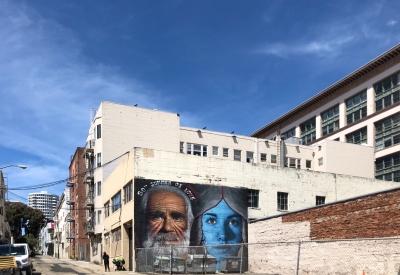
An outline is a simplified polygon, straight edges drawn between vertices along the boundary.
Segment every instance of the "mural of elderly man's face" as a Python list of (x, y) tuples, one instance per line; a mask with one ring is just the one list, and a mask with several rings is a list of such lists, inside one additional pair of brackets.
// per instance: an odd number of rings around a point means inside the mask
[(175, 193), (164, 191), (152, 193), (148, 199), (146, 211), (146, 221), (147, 237), (145, 241), (145, 247), (163, 247), (171, 245), (189, 245), (189, 236), (190, 226), (188, 223), (188, 218), (187, 207), (185, 201), (182, 197)]

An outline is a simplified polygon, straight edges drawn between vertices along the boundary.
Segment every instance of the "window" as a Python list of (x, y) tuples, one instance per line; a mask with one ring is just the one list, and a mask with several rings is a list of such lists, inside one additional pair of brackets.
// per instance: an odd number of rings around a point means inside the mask
[(397, 73), (385, 79), (374, 86), (375, 92), (375, 107), (376, 111), (378, 111), (387, 107), (399, 101), (400, 79), (400, 73)]
[(121, 207), (121, 192), (119, 192), (114, 196), (112, 198), (112, 212), (114, 212), (120, 209)]
[(241, 151), (239, 150), (234, 150), (234, 161), (241, 161)]
[(228, 156), (229, 149), (227, 148), (223, 148), (223, 157), (228, 157), (229, 155)]
[(97, 167), (101, 167), (101, 153), (97, 153)]
[(276, 155), (271, 155), (271, 163), (277, 163), (277, 160)]
[(100, 139), (101, 137), (101, 124), (98, 124), (97, 127), (97, 139)]
[(290, 158), (290, 162), (289, 167), (294, 168), (296, 167), (296, 159), (292, 158)]
[(218, 147), (217, 146), (213, 146), (212, 148), (213, 152), (213, 155), (218, 155)]
[(399, 113), (380, 121), (375, 123), (375, 148), (377, 151), (394, 145), (400, 143), (400, 113)]
[(247, 193), (247, 197), (248, 201), (247, 206), (253, 208), (258, 208), (259, 206), (259, 190), (248, 189)]
[(247, 150), (246, 155), (246, 162), (251, 163), (253, 163), (253, 152), (248, 152)]
[(101, 225), (99, 224), (101, 224), (102, 211), (100, 210), (98, 210), (97, 215), (97, 224)]
[(180, 142), (180, 153), (184, 153), (184, 142)]
[(294, 137), (295, 135), (295, 128), (294, 128), (290, 130), (281, 135), (281, 138), (284, 140), (289, 139), (287, 138)]
[(207, 146), (205, 145), (194, 144), (188, 143), (187, 146), (187, 154), (197, 155), (198, 156), (202, 156), (206, 157), (207, 155)]
[(316, 205), (321, 205), (325, 204), (325, 197), (323, 196), (316, 196)]
[(261, 162), (266, 162), (267, 158), (267, 154), (261, 153), (260, 158)]
[(347, 125), (348, 125), (364, 117), (366, 117), (367, 113), (367, 98), (366, 91), (364, 91), (347, 100), (346, 101), (346, 111)]
[(0, 207), (0, 215), (3, 215), (3, 207)]
[(132, 200), (132, 181), (130, 181), (124, 188), (124, 198), (125, 204)]
[(322, 116), (322, 136), (324, 136), (334, 131), (339, 129), (339, 106), (336, 106), (321, 114), (323, 115)]
[(311, 168), (312, 161), (310, 160), (306, 160), (306, 168)]
[(108, 201), (105, 205), (104, 203), (105, 213), (105, 217), (108, 217), (110, 214), (110, 202)]
[(100, 180), (98, 183), (97, 181), (97, 196), (100, 196), (102, 192), (101, 191), (102, 184)]
[(375, 175), (376, 179), (389, 181), (400, 182), (400, 153), (397, 153), (390, 155), (379, 158), (376, 159), (375, 166)]
[(113, 231), (112, 232), (112, 243), (117, 242), (121, 240), (121, 227), (119, 227), (119, 228)]
[(277, 195), (277, 209), (283, 211), (287, 211), (288, 209), (288, 193), (280, 192), (278, 192)]
[(301, 124), (300, 125), (301, 134), (302, 142), (303, 145), (307, 144), (315, 140), (316, 138), (316, 119), (315, 117)]
[(323, 165), (323, 158), (319, 158), (318, 161), (318, 165), (321, 166)]
[(347, 143), (359, 144), (366, 143), (367, 143), (367, 127), (365, 127), (363, 128), (358, 130), (347, 135), (346, 134), (346, 139)]

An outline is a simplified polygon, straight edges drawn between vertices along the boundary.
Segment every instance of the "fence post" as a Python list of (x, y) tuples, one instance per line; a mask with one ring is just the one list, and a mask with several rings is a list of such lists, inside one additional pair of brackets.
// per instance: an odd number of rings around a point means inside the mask
[(240, 274), (242, 274), (242, 269), (243, 255), (243, 244), (241, 244), (241, 249), (240, 258), (241, 256), (240, 265)]
[(299, 273), (299, 269), (300, 255), (301, 245), (301, 241), (299, 241), (298, 246), (298, 255), (297, 260), (296, 275), (300, 274)]
[(170, 246), (170, 275), (172, 274), (172, 246)]

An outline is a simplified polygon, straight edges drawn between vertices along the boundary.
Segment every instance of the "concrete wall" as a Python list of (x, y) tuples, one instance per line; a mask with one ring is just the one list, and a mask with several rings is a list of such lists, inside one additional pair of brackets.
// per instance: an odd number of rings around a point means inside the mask
[[(279, 274), (287, 274), (287, 269), (293, 269), (296, 265), (292, 263), (297, 259), (298, 253), (298, 241), (303, 241), (301, 249), (301, 274), (337, 274), (326, 272), (340, 269), (340, 264), (347, 265), (347, 269), (355, 272), (346, 272), (342, 274), (362, 274), (363, 269), (367, 274), (397, 274), (399, 267), (398, 245), (400, 244), (400, 216), (398, 215), (400, 202), (400, 188), (394, 189), (330, 204), (251, 222), (249, 226), (249, 249), (250, 271), (258, 273)], [(287, 261), (283, 261), (277, 256), (283, 254), (287, 255)], [(321, 262), (321, 258), (325, 258), (323, 267), (317, 265)], [(338, 240), (334, 242), (326, 242), (326, 240)], [(391, 239), (376, 239), (378, 238), (393, 238)], [(365, 238), (375, 238), (370, 240)]]
[(336, 174), (262, 165), (193, 156), (181, 154), (137, 148), (135, 154), (135, 177), (151, 179), (178, 181), (193, 183), (239, 187), (260, 190), (260, 204), (258, 209), (249, 209), (249, 218), (257, 218), (274, 215), (281, 213), (277, 208), (277, 192), (289, 192), (289, 211), (315, 206), (317, 196), (326, 196), (326, 202), (330, 202), (398, 186), (398, 183)]

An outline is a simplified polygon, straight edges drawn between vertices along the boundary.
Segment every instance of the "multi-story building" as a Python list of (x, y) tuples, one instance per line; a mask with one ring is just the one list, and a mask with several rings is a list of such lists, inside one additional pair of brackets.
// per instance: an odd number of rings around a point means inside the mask
[(57, 204), (59, 200), (59, 196), (58, 195), (50, 194), (46, 191), (42, 191), (39, 193), (30, 193), (28, 196), (28, 206), (29, 206), (35, 209), (40, 210), (44, 213), (45, 217), (49, 220), (53, 220), (54, 214)]
[(66, 218), (69, 212), (67, 202), (69, 194), (69, 188), (64, 189), (59, 201), (57, 204), (56, 209), (54, 215), (54, 231), (55, 253), (55, 257), (60, 258), (69, 258), (68, 252), (69, 250), (69, 243), (67, 237), (68, 230), (69, 228), (68, 223), (65, 218)]
[(49, 222), (41, 229), (40, 234), (39, 244), (41, 252), (45, 255), (54, 256), (54, 244), (56, 239), (54, 234), (54, 222)]
[(71, 158), (69, 169), (70, 180), (66, 183), (67, 187), (66, 198), (67, 209), (67, 214), (65, 218), (66, 226), (66, 237), (69, 243), (68, 254), (70, 258), (89, 261), (90, 260), (89, 253), (89, 247), (90, 243), (87, 235), (91, 228), (91, 222), (87, 220), (86, 214), (87, 200), (92, 197), (92, 193), (87, 193), (85, 184), (84, 183), (84, 176), (86, 172), (86, 164), (83, 156), (84, 152), (84, 148), (77, 148), (74, 155)]
[(0, 244), (3, 243), (10, 243), (11, 241), (11, 234), (10, 227), (6, 219), (5, 205), (6, 197), (6, 186), (5, 186), (3, 174), (1, 168), (0, 170)]
[(252, 137), (271, 139), (279, 135), (285, 139), (292, 137), (300, 138), (303, 145), (316, 145), (325, 140), (337, 140), (343, 142), (358, 144), (365, 144), (374, 148), (375, 170), (375, 178), (385, 180), (399, 182), (400, 178), (400, 59), (400, 43), (394, 47), (298, 106), (251, 134)]
[[(285, 167), (297, 169), (335, 173), (367, 178), (374, 178), (373, 158), (374, 152), (372, 146), (362, 146), (353, 144), (329, 141), (322, 142), (317, 146), (312, 147), (299, 144), (299, 139), (293, 138), (285, 141), (264, 139), (239, 135), (185, 127), (181, 127), (179, 114), (170, 113), (108, 102), (102, 102), (91, 120), (91, 124), (84, 153), (87, 164), (87, 171), (83, 179), (86, 184), (87, 199), (84, 206), (87, 210), (85, 229), (91, 240), (91, 262), (101, 262), (101, 238), (104, 230), (103, 221), (105, 212), (103, 197), (104, 182), (121, 161), (121, 157), (135, 147), (139, 147), (228, 161), (234, 161), (273, 167)], [(249, 206), (254, 212), (253, 218), (260, 217), (261, 212), (257, 211), (259, 190), (251, 190)], [(346, 158), (341, 157), (346, 152), (354, 152)]]

